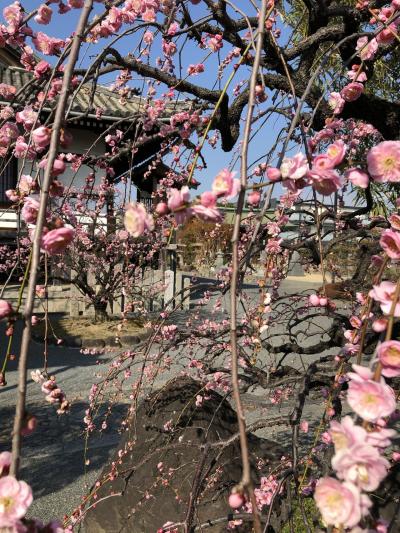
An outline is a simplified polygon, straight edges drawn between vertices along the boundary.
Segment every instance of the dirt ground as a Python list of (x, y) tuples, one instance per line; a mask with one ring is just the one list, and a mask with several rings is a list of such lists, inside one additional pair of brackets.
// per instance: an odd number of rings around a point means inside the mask
[[(139, 319), (128, 319), (123, 321), (114, 319), (99, 323), (95, 323), (89, 318), (85, 318), (55, 317), (50, 315), (48, 322), (48, 337), (55, 337), (60, 338), (67, 337), (78, 337), (86, 339), (100, 339), (114, 336), (129, 335), (135, 335), (144, 331), (144, 323)], [(35, 336), (45, 337), (46, 322), (42, 318), (39, 323), (35, 326)]]

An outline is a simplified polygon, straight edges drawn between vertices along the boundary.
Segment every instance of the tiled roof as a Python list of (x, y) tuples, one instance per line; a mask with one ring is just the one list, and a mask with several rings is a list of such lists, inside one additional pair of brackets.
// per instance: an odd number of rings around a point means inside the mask
[[(71, 109), (71, 114), (77, 116), (84, 114), (92, 118), (95, 114), (97, 109), (102, 109), (102, 115), (101, 120), (107, 120), (114, 121), (126, 118), (130, 120), (137, 114), (144, 111), (145, 100), (139, 96), (134, 96), (127, 99), (121, 100), (120, 96), (103, 86), (97, 86), (93, 97), (92, 94), (92, 84), (85, 84), (74, 96)], [(28, 86), (17, 100), (19, 102), (26, 101), (30, 93), (29, 86), (36, 81), (32, 74), (18, 67), (0, 65), (0, 83), (3, 83), (15, 86), (19, 92), (26, 85)], [(166, 118), (179, 111), (188, 110), (192, 104), (191, 102), (178, 101), (168, 105), (164, 117), (160, 118)]]

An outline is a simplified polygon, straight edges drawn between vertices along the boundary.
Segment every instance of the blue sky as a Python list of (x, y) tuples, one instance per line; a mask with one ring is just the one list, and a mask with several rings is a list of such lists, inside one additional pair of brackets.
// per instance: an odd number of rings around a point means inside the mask
[[(214, 53), (210, 57), (209, 51), (200, 49), (197, 44), (190, 41), (185, 44), (181, 56), (175, 55), (176, 66), (176, 72), (178, 76), (180, 64), (184, 75), (189, 64), (203, 62), (205, 57), (209, 57), (205, 63), (206, 69), (204, 73), (191, 78), (192, 82), (206, 87), (218, 89), (223, 87), (224, 81), (231, 72), (232, 64), (225, 69), (224, 76), (220, 82), (216, 80), (219, 61), (224, 59), (231, 49), (226, 43), (219, 54)], [(238, 170), (240, 161), (239, 155), (240, 145), (239, 141), (232, 152), (228, 153), (223, 152), (219, 142), (214, 150), (206, 142), (203, 153), (209, 167), (195, 174), (196, 179), (201, 182), (199, 192), (209, 189), (212, 180), (219, 170), (225, 167), (229, 167)], [(285, 123), (280, 115), (273, 115), (261, 131), (257, 133), (249, 148), (249, 169), (253, 168), (252, 162), (256, 161), (266, 154), (274, 143), (279, 132)], [(54, 13), (52, 22), (48, 26), (38, 25), (32, 21), (32, 28), (60, 38), (66, 38), (74, 31), (80, 10), (72, 10), (67, 14), (60, 16), (57, 12), (57, 6), (53, 4)], [(97, 43), (85, 44), (82, 49), (79, 65), (82, 69), (88, 66), (109, 41), (104, 39)], [(140, 31), (135, 34), (123, 38), (115, 46), (122, 54), (135, 53), (138, 42), (144, 31)], [(251, 73), (247, 67), (241, 67), (237, 73), (228, 91), (231, 101), (233, 100), (232, 91), (236, 84), (243, 81), (246, 83)], [(197, 19), (206, 13), (204, 7), (202, 3), (195, 6), (189, 4), (193, 19)], [(152, 49), (150, 61), (153, 65), (156, 57), (161, 54), (160, 45), (160, 38), (156, 37)], [(250, 2), (240, 1), (236, 3), (239, 8), (243, 8), (250, 15), (254, 15), (255, 11)], [(143, 80), (135, 76), (129, 85), (138, 88), (143, 88)], [(115, 79), (115, 75), (110, 75), (102, 79), (102, 83), (109, 84)], [(37, 5), (36, 1), (24, 2), (25, 9), (30, 9)], [(271, 92), (268, 101), (260, 106), (260, 110), (266, 109), (271, 101)], [(101, 12), (101, 4), (95, 4), (95, 12)], [(182, 37), (177, 42), (178, 47), (184, 41)], [(245, 117), (245, 109), (242, 118), (242, 124)], [(282, 189), (278, 186), (277, 195)], [(124, 25), (121, 30), (128, 29)], [(210, 76), (214, 82), (210, 84)], [(166, 89), (163, 85), (161, 90)]]

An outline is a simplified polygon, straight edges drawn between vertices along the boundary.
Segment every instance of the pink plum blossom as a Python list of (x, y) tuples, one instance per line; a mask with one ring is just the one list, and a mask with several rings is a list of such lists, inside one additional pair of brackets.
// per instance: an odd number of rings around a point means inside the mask
[(334, 92), (333, 92), (329, 94), (328, 104), (334, 114), (340, 114), (343, 110), (345, 102), (344, 98), (342, 97), (340, 93)]
[(136, 238), (141, 236), (146, 231), (152, 231), (154, 228), (154, 222), (152, 216), (146, 210), (144, 205), (140, 203), (131, 203), (126, 207), (124, 219), (124, 223), (125, 227), (129, 234)]
[(326, 154), (332, 162), (334, 167), (335, 167), (340, 164), (343, 160), (345, 156), (346, 152), (346, 147), (345, 143), (341, 140), (338, 140), (328, 146)]
[(201, 195), (200, 200), (201, 204), (205, 207), (215, 207), (217, 201), (217, 197), (216, 196), (213, 192), (209, 191), (206, 191)]
[(72, 241), (74, 237), (75, 233), (73, 229), (68, 227), (60, 227), (52, 230), (46, 233), (42, 238), (42, 248), (50, 255), (55, 255), (63, 252), (66, 248)]
[(36, 65), (34, 69), (34, 76), (38, 79), (39, 79), (51, 70), (51, 66), (47, 61), (43, 60), (40, 60)]
[[(60, 175), (64, 173), (66, 169), (66, 162), (61, 157), (57, 157), (54, 161), (53, 163), (53, 167), (51, 173), (52, 176), (55, 177)], [(38, 166), (39, 168), (46, 169), (48, 163), (48, 159), (44, 157), (40, 162)]]
[(267, 253), (272, 254), (277, 254), (281, 252), (282, 251), (281, 244), (283, 239), (279, 239), (273, 238), (274, 239), (269, 239), (266, 245), (265, 249)]
[(234, 174), (227, 169), (224, 169), (218, 173), (214, 180), (212, 184), (212, 192), (218, 197), (233, 198), (238, 192), (240, 184), (238, 179), (234, 179)]
[(376, 425), (373, 431), (367, 432), (367, 436), (365, 442), (367, 444), (369, 444), (378, 448), (384, 449), (391, 445), (391, 441), (397, 434), (396, 430), (393, 429), (383, 428)]
[(51, 134), (51, 130), (45, 126), (41, 126), (32, 131), (32, 139), (35, 144), (39, 149), (43, 149), (47, 147), (50, 143)]
[(358, 488), (351, 483), (347, 482), (342, 483), (331, 477), (325, 477), (320, 479), (317, 483), (314, 496), (316, 504), (321, 514), (325, 524), (338, 527), (352, 527), (357, 525), (371, 504), (369, 498), (361, 494)]
[(396, 260), (400, 259), (400, 233), (397, 232), (390, 229), (386, 229), (382, 234), (380, 240), (380, 244), (382, 248), (390, 258)]
[(33, 110), (32, 106), (27, 106), (21, 111), (16, 113), (16, 121), (23, 124), (24, 128), (28, 131), (30, 131), (37, 120), (38, 114), (37, 112)]
[(190, 201), (190, 194), (188, 186), (183, 186), (180, 190), (173, 188), (168, 191), (168, 207), (171, 211), (175, 211), (183, 208), (187, 206)]
[(47, 35), (42, 32), (37, 32), (35, 37), (31, 40), (37, 50), (45, 55), (54, 55), (60, 52), (62, 48), (63, 48), (65, 44), (63, 40), (51, 37)]
[(346, 171), (345, 177), (355, 186), (361, 187), (361, 188), (365, 189), (368, 187), (369, 183), (369, 178), (368, 174), (361, 170), (357, 168), (351, 168)]
[(358, 99), (364, 91), (364, 86), (362, 83), (356, 82), (351, 82), (342, 89), (341, 93), (340, 93), (343, 99), (347, 102), (352, 102)]
[(378, 346), (377, 351), (377, 355), (380, 362), (382, 366), (382, 374), (386, 377), (395, 377), (400, 376), (400, 342), (395, 340), (390, 340), (382, 343)]
[(376, 35), (376, 39), (377, 43), (382, 45), (386, 45), (390, 44), (395, 41), (397, 34), (397, 29), (396, 25), (393, 23), (386, 27), (382, 26), (381, 27), (381, 31)]
[(6, 100), (10, 100), (15, 96), (16, 92), (16, 87), (8, 84), (0, 83), (0, 96)]
[(362, 83), (367, 81), (367, 77), (366, 73), (361, 70), (360, 65), (353, 65), (351, 69), (347, 74), (349, 78), (353, 81), (357, 81)]
[(367, 60), (373, 60), (378, 49), (378, 44), (375, 38), (368, 42), (368, 37), (364, 36), (357, 40), (356, 49), (360, 58), (364, 61)]
[(314, 157), (312, 165), (312, 169), (318, 171), (333, 169), (335, 165), (333, 160), (326, 154), (321, 154)]
[(368, 171), (374, 180), (381, 183), (390, 182), (400, 182), (400, 141), (384, 141), (370, 149), (367, 155)]
[(37, 219), (39, 208), (39, 202), (33, 198), (29, 197), (25, 199), (23, 209), (22, 207), (21, 213), (22, 217), (27, 224), (35, 224)]
[(399, 231), (400, 231), (400, 216), (396, 214), (392, 214), (388, 219), (391, 225), (392, 229)]
[(33, 145), (29, 144), (25, 141), (23, 136), (21, 136), (17, 138), (14, 149), (14, 153), (13, 153), (16, 158), (22, 158), (26, 157), (29, 161), (35, 159), (36, 155), (36, 150), (35, 150)]
[(342, 184), (342, 179), (336, 171), (332, 170), (326, 170), (320, 171), (313, 168), (307, 174), (311, 181), (313, 187), (316, 191), (322, 195), (328, 196), (332, 194), (341, 188)]
[(13, 476), (6, 476), (1, 478), (0, 479), (0, 529), (5, 528), (16, 528), (21, 525), (20, 521), (25, 515), (33, 499), (31, 489), (24, 481), (17, 481)]
[(366, 430), (360, 426), (356, 425), (350, 416), (346, 416), (339, 422), (335, 421), (331, 421), (329, 433), (333, 442), (336, 454), (341, 451), (346, 450), (356, 444), (364, 443), (367, 435)]
[(208, 42), (208, 47), (214, 52), (216, 52), (223, 47), (223, 43), (222, 36), (223, 35), (217, 34), (213, 36), (212, 35)]
[(362, 444), (356, 444), (352, 447), (335, 454), (332, 460), (332, 466), (340, 479), (353, 483), (361, 489), (367, 491), (373, 491), (377, 489), (381, 481), (385, 478), (390, 465), (388, 461), (379, 453), (378, 449), (370, 445)]
[(152, 43), (154, 39), (154, 34), (150, 31), (146, 31), (143, 36), (143, 41), (148, 45)]
[(10, 303), (7, 301), (3, 299), (0, 299), (0, 320), (5, 318), (9, 316), (13, 311), (13, 309)]
[[(389, 281), (384, 281), (377, 285), (373, 285), (373, 289), (369, 291), (369, 296), (375, 300), (380, 303), (381, 310), (385, 314), (390, 314), (396, 289), (396, 285)], [(400, 317), (400, 301), (397, 301), (394, 310), (394, 317)]]
[(6, 29), (12, 35), (16, 33), (20, 25), (23, 20), (23, 13), (19, 2), (15, 1), (14, 3), (9, 5), (3, 9), (3, 16), (6, 21), (8, 25)]
[(379, 382), (373, 380), (373, 374), (369, 369), (357, 365), (353, 365), (354, 372), (347, 373), (350, 379), (348, 388), (347, 401), (353, 411), (362, 418), (369, 422), (375, 422), (379, 419), (391, 415), (396, 408), (396, 403), (393, 390), (385, 382), (382, 377)]
[(190, 211), (201, 220), (213, 222), (222, 222), (223, 218), (220, 212), (217, 208), (213, 207), (206, 207), (201, 204), (196, 204), (191, 207)]
[(6, 190), (5, 193), (6, 197), (8, 198), (10, 202), (17, 202), (19, 199), (19, 197), (16, 190), (14, 189), (8, 189), (10, 190)]
[(296, 180), (303, 178), (306, 174), (309, 167), (308, 164), (307, 159), (302, 153), (298, 153), (293, 157), (288, 157), (283, 159), (280, 169), (281, 175), (283, 179), (287, 179)]
[(50, 23), (52, 16), (53, 11), (50, 7), (44, 4), (43, 4), (38, 7), (37, 13), (34, 19), (36, 23), (46, 25)]

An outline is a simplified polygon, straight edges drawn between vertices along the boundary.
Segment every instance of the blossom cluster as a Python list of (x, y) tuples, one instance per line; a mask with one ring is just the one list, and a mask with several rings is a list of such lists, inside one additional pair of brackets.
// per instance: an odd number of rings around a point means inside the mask
[(348, 182), (365, 189), (371, 180), (377, 183), (396, 183), (400, 181), (400, 141), (384, 141), (371, 148), (368, 152), (366, 158), (366, 168), (352, 167), (346, 169), (342, 176), (338, 170), (338, 166), (344, 166), (345, 157), (347, 148), (343, 140), (338, 140), (327, 147), (326, 153), (314, 155), (309, 163), (305, 155), (299, 153), (292, 157), (285, 157), (279, 169), (271, 167), (266, 169), (266, 175), (271, 182), (281, 182), (291, 193), (298, 194), (305, 186), (310, 186), (321, 195), (328, 196), (338, 191)]
[[(356, 53), (361, 60), (361, 64), (353, 64), (347, 74), (348, 77), (351, 81), (339, 92), (331, 92), (328, 99), (328, 104), (332, 110), (333, 114), (340, 114), (343, 110), (345, 103), (357, 100), (363, 93), (365, 89), (364, 84), (367, 80), (367, 75), (364, 64), (373, 61), (380, 47), (387, 47), (399, 38), (399, 31), (400, 19), (399, 15), (400, 7), (398, 0), (392, 0), (390, 7), (384, 6), (379, 9), (374, 10), (373, 15), (369, 22), (372, 27), (375, 27), (375, 35), (371, 39), (367, 36), (360, 37), (357, 41), (356, 46)], [(369, 9), (369, 2), (358, 2), (356, 6), (359, 10)]]
[[(239, 188), (239, 180), (234, 178), (234, 174), (227, 169), (223, 169), (217, 175), (213, 181), (211, 191), (205, 191), (197, 201), (191, 202), (189, 187), (185, 184), (181, 189), (171, 188), (167, 190), (167, 201), (163, 201), (158, 203), (155, 208), (155, 214), (161, 217), (172, 213), (177, 225), (182, 224), (194, 216), (204, 221), (217, 223), (222, 221), (222, 216), (217, 207), (217, 201), (220, 199), (228, 200), (233, 198), (237, 195)], [(147, 231), (151, 231), (154, 227), (154, 221), (152, 215), (148, 213), (142, 204), (132, 203), (126, 206), (125, 215), (125, 228), (133, 237), (139, 237)]]
[[(316, 484), (314, 497), (325, 524), (339, 528), (348, 528), (355, 532), (362, 519), (368, 516), (372, 503), (368, 494), (376, 490), (387, 475), (390, 465), (384, 454), (397, 432), (389, 427), (390, 422), (396, 411), (396, 399), (394, 391), (385, 379), (400, 376), (400, 341), (390, 340), (387, 335), (385, 341), (378, 344), (372, 369), (353, 363), (353, 371), (347, 374), (348, 383), (347, 402), (353, 412), (363, 421), (359, 425), (349, 416), (345, 416), (341, 422), (331, 421), (329, 433), (325, 437), (326, 442), (333, 441), (335, 451), (331, 465), (337, 477), (322, 477)], [(395, 301), (397, 286), (389, 281), (383, 281), (378, 285), (374, 285), (368, 296), (378, 302), (383, 313), (391, 318), (400, 316), (400, 302)], [(392, 259), (398, 259), (398, 236), (396, 229), (397, 215), (392, 215), (394, 228), (383, 232), (380, 242), (388, 257)], [(358, 331), (363, 322), (355, 316), (349, 320), (354, 329), (348, 337), (352, 344), (357, 343)], [(376, 331), (384, 331), (387, 327), (387, 320), (379, 319), (374, 322)], [(374, 169), (381, 176), (389, 166), (382, 167), (378, 164)], [(365, 299), (360, 295), (359, 300), (365, 304)], [(376, 164), (375, 154), (371, 161)]]
[(31, 377), (33, 381), (41, 385), (41, 389), (45, 396), (46, 401), (57, 406), (57, 414), (63, 414), (68, 411), (70, 404), (66, 397), (65, 393), (58, 387), (55, 376), (50, 376), (49, 378), (40, 371), (36, 370), (31, 372)]

